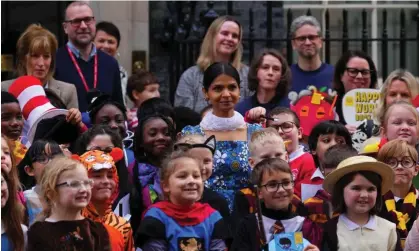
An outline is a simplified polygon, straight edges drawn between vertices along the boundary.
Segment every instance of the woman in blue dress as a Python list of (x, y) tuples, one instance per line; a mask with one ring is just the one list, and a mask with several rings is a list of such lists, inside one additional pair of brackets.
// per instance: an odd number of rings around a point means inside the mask
[(240, 98), (240, 76), (236, 69), (229, 63), (214, 63), (207, 68), (204, 73), (203, 84), (203, 91), (205, 99), (212, 105), (212, 111), (208, 112), (198, 126), (186, 126), (182, 131), (182, 135), (191, 134), (200, 134), (207, 137), (214, 135), (217, 141), (216, 146), (216, 151), (214, 155), (214, 163), (213, 174), (207, 181), (206, 186), (211, 189), (225, 196), (231, 211), (235, 192), (250, 185), (249, 178), (251, 171), (248, 161), (248, 143), (253, 132), (262, 128), (257, 124), (247, 124), (241, 114), (234, 110), (235, 106)]

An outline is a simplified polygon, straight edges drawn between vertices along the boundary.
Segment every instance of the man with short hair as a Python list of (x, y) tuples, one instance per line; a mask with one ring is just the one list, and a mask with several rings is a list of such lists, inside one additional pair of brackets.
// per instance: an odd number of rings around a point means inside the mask
[(99, 50), (97, 50), (93, 42), (96, 30), (93, 12), (89, 5), (84, 2), (76, 2), (70, 4), (65, 11), (65, 20), (63, 23), (64, 32), (68, 35), (68, 43), (57, 50), (55, 78), (59, 80), (74, 84), (76, 86), (80, 111), (85, 112), (88, 107), (87, 92), (92, 89), (97, 89), (112, 96), (113, 100), (123, 104), (122, 93), (120, 79), (119, 66), (116, 60), (111, 56)]
[(298, 59), (297, 63), (291, 65), (292, 81), (291, 91), (296, 91), (297, 93), (305, 89), (309, 86), (314, 85), (319, 89), (323, 87), (331, 88), (333, 78), (334, 70), (333, 66), (322, 62), (320, 56), (320, 52), (323, 42), (320, 25), (316, 18), (309, 16), (300, 16), (293, 21), (291, 25), (292, 43), (293, 48), (298, 54)]

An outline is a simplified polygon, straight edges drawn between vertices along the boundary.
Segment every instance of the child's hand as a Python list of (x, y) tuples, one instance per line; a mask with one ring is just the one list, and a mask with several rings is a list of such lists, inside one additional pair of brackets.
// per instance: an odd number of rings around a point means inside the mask
[(312, 244), (309, 244), (305, 249), (304, 247), (304, 251), (320, 251), (318, 247)]
[(72, 109), (69, 109), (66, 117), (66, 121), (72, 123), (70, 124), (79, 125), (82, 121), (82, 117), (81, 113), (78, 109), (74, 108), (70, 108)]
[(266, 115), (266, 109), (262, 107), (256, 107), (249, 110), (248, 114), (248, 118), (252, 121), (259, 122), (263, 122), (261, 117), (265, 117)]

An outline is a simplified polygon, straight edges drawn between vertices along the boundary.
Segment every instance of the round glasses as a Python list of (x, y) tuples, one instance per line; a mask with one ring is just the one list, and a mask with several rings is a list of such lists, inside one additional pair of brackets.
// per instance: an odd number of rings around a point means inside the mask
[[(290, 121), (286, 122), (285, 122), (278, 125), (274, 124), (270, 125), (270, 127), (275, 128), (278, 132), (280, 128), (281, 129), (283, 133), (288, 133), (292, 131), (294, 127), (295, 123)], [(274, 117), (273, 120), (274, 121), (275, 121)]]
[(281, 186), (282, 186), (283, 189), (286, 190), (292, 189), (294, 185), (294, 182), (292, 181), (285, 181), (281, 183), (276, 182), (274, 183), (269, 183), (261, 186), (261, 187), (265, 187), (266, 191), (271, 193), (276, 192), (278, 191)]
[(416, 165), (416, 163), (411, 156), (405, 156), (400, 159), (400, 160), (394, 157), (393, 157), (386, 159), (385, 163), (389, 165), (389, 166), (393, 168), (397, 168), (400, 164), (402, 168), (410, 168)]

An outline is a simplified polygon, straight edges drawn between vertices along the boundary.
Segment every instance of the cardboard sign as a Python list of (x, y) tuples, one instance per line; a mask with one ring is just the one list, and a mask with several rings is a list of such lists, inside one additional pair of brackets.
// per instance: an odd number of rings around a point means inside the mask
[(375, 89), (361, 88), (352, 90), (345, 94), (342, 100), (342, 110), (343, 116), (347, 124), (357, 126), (361, 124), (363, 120), (368, 120), (372, 119), (374, 113), (377, 108), (380, 96), (380, 91)]
[(317, 125), (319, 122), (327, 120), (333, 120), (335, 117), (334, 108), (336, 100), (337, 95), (331, 96), (330, 94), (332, 90), (328, 90), (328, 92), (320, 92), (314, 87), (309, 87), (309, 90), (303, 90), (298, 94), (294, 92), (290, 92), (289, 99), (291, 100), (290, 109), (294, 111), (297, 115), (300, 121), (300, 126), (303, 130), (303, 135), (309, 136), (313, 127)]

